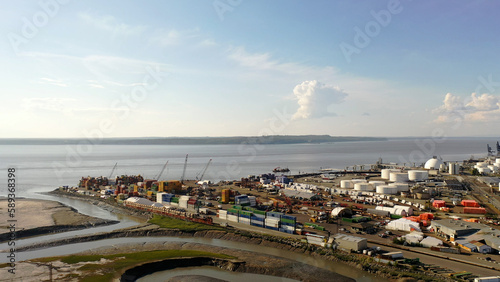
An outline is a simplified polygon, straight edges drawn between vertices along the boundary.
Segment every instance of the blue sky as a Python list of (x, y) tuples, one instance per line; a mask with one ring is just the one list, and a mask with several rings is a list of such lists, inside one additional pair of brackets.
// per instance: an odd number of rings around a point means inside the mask
[(495, 31), (500, 24), (497, 14), (500, 4), (495, 1), (265, 1), (252, 0), (178, 1), (43, 1), (3, 1), (0, 13), (2, 100), (0, 104), (0, 137), (83, 137), (91, 135), (107, 137), (194, 136), (250, 136), (270, 134), (327, 134), (338, 136), (430, 136), (438, 132), (447, 136), (495, 136), (500, 116), (500, 57), (498, 53), (500, 39)]

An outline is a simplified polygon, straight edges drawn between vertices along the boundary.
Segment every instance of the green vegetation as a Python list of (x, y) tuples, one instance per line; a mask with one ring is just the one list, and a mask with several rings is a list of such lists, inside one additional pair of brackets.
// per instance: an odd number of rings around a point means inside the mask
[(178, 229), (185, 232), (193, 232), (205, 230), (224, 230), (222, 227), (214, 226), (198, 223), (187, 221), (182, 220), (158, 215), (154, 215), (148, 222), (149, 223), (157, 225), (162, 228), (173, 229)]
[(103, 259), (110, 260), (102, 264), (96, 263), (92, 263), (86, 264), (79, 268), (79, 270), (89, 274), (84, 276), (80, 281), (111, 281), (114, 277), (116, 273), (120, 273), (129, 268), (144, 263), (180, 257), (212, 257), (224, 259), (234, 259), (234, 257), (228, 255), (211, 253), (207, 252), (192, 250), (163, 250), (159, 251), (148, 251), (144, 252), (120, 254), (106, 255), (78, 255), (62, 257), (54, 257), (31, 260), (34, 262), (47, 262), (59, 260), (68, 264), (74, 264), (84, 262), (97, 262)]

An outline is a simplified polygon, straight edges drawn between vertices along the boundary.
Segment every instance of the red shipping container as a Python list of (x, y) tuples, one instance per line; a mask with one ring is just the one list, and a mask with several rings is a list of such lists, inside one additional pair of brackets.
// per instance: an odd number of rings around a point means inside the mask
[(464, 207), (480, 207), (480, 206), (476, 201), (472, 200), (462, 200), (461, 203)]
[(486, 214), (486, 210), (485, 208), (475, 207), (464, 207), (464, 213), (471, 214)]

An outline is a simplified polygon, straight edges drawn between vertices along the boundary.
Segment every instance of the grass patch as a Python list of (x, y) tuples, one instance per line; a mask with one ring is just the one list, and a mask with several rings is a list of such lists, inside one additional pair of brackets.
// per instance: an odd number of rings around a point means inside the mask
[(105, 255), (79, 255), (60, 257), (54, 257), (31, 260), (34, 262), (47, 262), (59, 260), (68, 264), (73, 264), (83, 262), (92, 262), (101, 260), (103, 258), (110, 261), (103, 264), (91, 263), (84, 265), (78, 269), (83, 272), (82, 277), (79, 281), (98, 281), (112, 281), (116, 274), (120, 273), (126, 269), (139, 264), (172, 258), (183, 257), (212, 257), (224, 259), (233, 259), (236, 257), (225, 255), (193, 250), (159, 250), (157, 251), (151, 251), (132, 253)]
[(148, 222), (149, 223), (157, 225), (162, 228), (173, 229), (178, 229), (185, 232), (192, 232), (206, 230), (225, 230), (221, 227), (208, 225), (179, 219), (162, 216), (158, 215), (154, 215)]
[(0, 263), (0, 268), (10, 267), (10, 263), (2, 263), (1, 265)]

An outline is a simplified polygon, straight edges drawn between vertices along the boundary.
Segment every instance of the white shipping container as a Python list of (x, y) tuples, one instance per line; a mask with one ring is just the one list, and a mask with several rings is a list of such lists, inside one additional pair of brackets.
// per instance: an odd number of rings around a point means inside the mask
[(265, 223), (266, 225), (270, 225), (279, 224), (280, 223), (280, 219), (276, 219), (278, 220), (274, 219), (267, 218), (265, 219)]
[(278, 228), (280, 227), (280, 224), (278, 223), (271, 224), (265, 223), (266, 228), (267, 227), (271, 227)]
[(295, 226), (282, 225), (281, 228), (284, 229), (294, 231), (295, 230)]
[(238, 222), (238, 216), (234, 215), (227, 215), (227, 220), (229, 221)]
[(250, 224), (250, 219), (248, 218), (240, 217), (239, 220), (240, 223), (249, 224)]
[(219, 214), (219, 218), (222, 220), (227, 220), (227, 214)]

